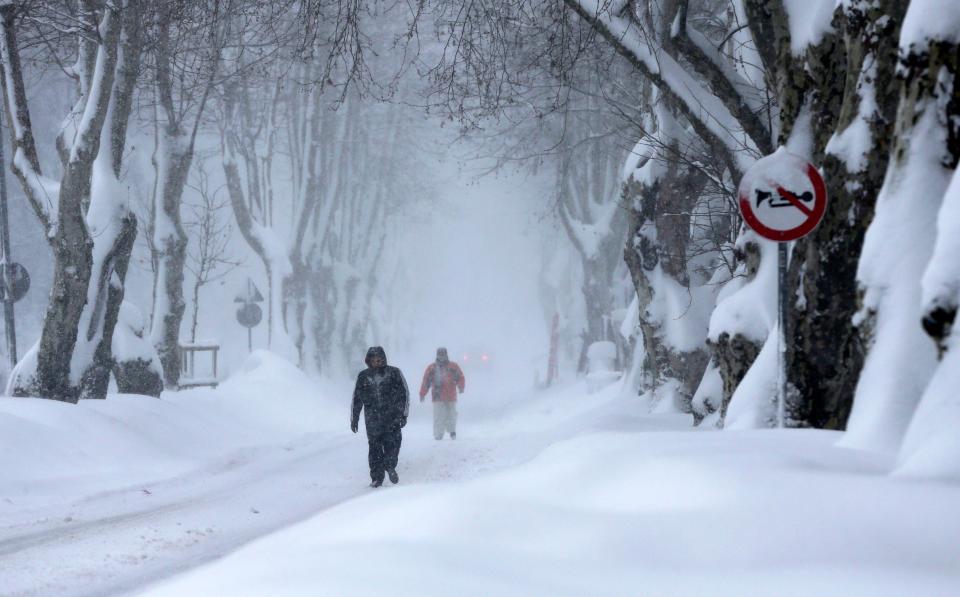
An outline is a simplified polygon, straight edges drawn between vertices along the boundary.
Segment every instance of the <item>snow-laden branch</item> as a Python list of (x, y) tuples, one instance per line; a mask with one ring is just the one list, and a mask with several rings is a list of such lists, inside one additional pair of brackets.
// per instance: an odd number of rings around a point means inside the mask
[[(769, 128), (760, 116), (765, 108), (764, 100), (755, 86), (742, 77), (736, 69), (718, 50), (709, 39), (700, 32), (687, 26), (686, 17), (686, 10), (679, 10), (672, 34), (672, 42), (677, 49), (706, 81), (714, 93), (727, 107), (743, 128), (764, 154), (772, 153), (774, 149)], [(682, 2), (685, 9), (686, 2)]]
[(44, 176), (40, 167), (27, 101), (22, 69), (17, 48), (14, 19), (15, 6), (11, 4), (0, 6), (2, 22), (0, 29), (0, 69), (3, 83), (4, 103), (9, 116), (12, 141), (12, 170), (21, 182), (30, 205), (44, 228), (48, 239), (52, 239), (55, 232), (52, 214), (55, 213), (59, 194), (59, 183)]
[(563, 1), (589, 23), (648, 79), (664, 93), (674, 98), (678, 109), (690, 122), (698, 134), (711, 145), (724, 148), (732, 155), (733, 164), (742, 174), (762, 152), (761, 148), (770, 143), (766, 132), (758, 139), (753, 139), (739, 119), (713, 91), (705, 87), (685, 70), (679, 63), (660, 48), (652, 45), (650, 39), (641, 32), (628, 11), (611, 12), (608, 6), (603, 6), (595, 0), (565, 0)]

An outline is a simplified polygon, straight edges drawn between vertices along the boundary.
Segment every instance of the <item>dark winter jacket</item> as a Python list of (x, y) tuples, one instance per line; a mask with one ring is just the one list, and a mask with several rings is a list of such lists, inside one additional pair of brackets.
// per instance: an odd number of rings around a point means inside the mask
[[(386, 365), (386, 357), (382, 347), (373, 347), (368, 351), (367, 358), (368, 368), (359, 373), (353, 395), (351, 424), (354, 429), (358, 424), (361, 410), (363, 410), (366, 430), (368, 436), (380, 434), (398, 429), (405, 426), (409, 411), (409, 394), (406, 382), (399, 368)], [(383, 358), (384, 367), (375, 367), (369, 366), (374, 355)]]

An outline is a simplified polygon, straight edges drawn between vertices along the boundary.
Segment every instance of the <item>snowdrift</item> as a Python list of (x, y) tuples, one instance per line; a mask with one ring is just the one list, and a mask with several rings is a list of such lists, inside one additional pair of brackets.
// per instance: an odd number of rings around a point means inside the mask
[(20, 502), (28, 500), (31, 507), (51, 502), (63, 502), (99, 491), (180, 474), (200, 465), (204, 461), (245, 446), (281, 441), (294, 435), (328, 429), (346, 419), (347, 406), (344, 397), (324, 398), (334, 393), (330, 387), (326, 393), (289, 362), (264, 350), (252, 353), (239, 372), (215, 390), (199, 389), (163, 394), (160, 399), (144, 396), (116, 394), (105, 400), (85, 400), (75, 405), (49, 400), (0, 397), (0, 436), (4, 443), (0, 455), (0, 512), (25, 505)]
[(468, 481), (403, 486), (375, 491), (322, 513), (311, 520), (255, 542), (225, 558), (147, 591), (149, 595), (222, 594), (241, 595), (377, 595), (386, 590), (395, 595), (845, 595), (953, 595), (960, 579), (960, 553), (955, 548), (960, 520), (946, 516), (958, 494), (957, 488), (895, 482), (883, 475), (890, 463), (866, 453), (835, 448), (836, 433), (806, 430), (711, 433), (592, 433), (557, 443), (526, 464)]

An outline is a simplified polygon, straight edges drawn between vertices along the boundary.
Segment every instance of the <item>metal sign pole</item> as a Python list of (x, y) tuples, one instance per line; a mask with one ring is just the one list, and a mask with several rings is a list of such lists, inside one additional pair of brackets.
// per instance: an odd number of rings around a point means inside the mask
[(787, 315), (786, 311), (788, 303), (786, 278), (788, 255), (788, 242), (778, 242), (778, 302), (777, 306), (778, 314), (778, 356), (777, 425), (780, 429), (785, 426), (785, 406), (787, 394), (786, 347), (787, 335), (786, 331)]
[(781, 146), (777, 151), (757, 161), (745, 173), (738, 187), (738, 204), (745, 223), (762, 238), (778, 243), (777, 337), (777, 386), (776, 425), (782, 428), (787, 425), (788, 377), (788, 329), (790, 297), (786, 279), (789, 256), (789, 243), (801, 239), (814, 231), (824, 216), (828, 201), (826, 185), (819, 170), (805, 158), (792, 154)]
[(8, 200), (6, 184), (6, 164), (4, 159), (3, 110), (0, 110), (0, 250), (2, 254), (0, 261), (0, 269), (2, 269), (2, 281), (4, 293), (4, 316), (7, 347), (12, 367), (18, 362), (14, 310), (14, 294), (12, 270), (11, 246), (8, 215)]

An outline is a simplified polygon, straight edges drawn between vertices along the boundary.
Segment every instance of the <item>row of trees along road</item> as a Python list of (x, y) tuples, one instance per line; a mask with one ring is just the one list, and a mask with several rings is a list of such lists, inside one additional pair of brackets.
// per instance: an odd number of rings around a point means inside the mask
[[(556, 217), (580, 257), (586, 306), (583, 348), (603, 335), (621, 250), (635, 291), (636, 342), (648, 389), (704, 420), (731, 427), (771, 424), (775, 260), (771, 248), (743, 227), (735, 208), (734, 187), (751, 163), (782, 146), (821, 165), (831, 199), (825, 220), (813, 234), (792, 246), (788, 282), (793, 297), (788, 324), (788, 424), (847, 430), (850, 445), (897, 450), (914, 420), (918, 439), (945, 403), (942, 395), (960, 283), (947, 214), (959, 195), (947, 191), (960, 155), (957, 27), (954, 17), (930, 18), (932, 0), (813, 1), (753, 0), (526, 0), (393, 3), (353, 0), (158, 2), (82, 0), (69, 6), (42, 2), (3, 5), (2, 54), (4, 104), (13, 124), (13, 168), (49, 237), (56, 261), (54, 287), (41, 339), (17, 368), (15, 392), (67, 400), (101, 395), (117, 358), (109, 353), (135, 221), (116, 190), (133, 96), (150, 95), (161, 118), (153, 231), (157, 274), (150, 343), (158, 352), (167, 386), (176, 386), (185, 238), (179, 211), (197, 137), (211, 121), (220, 138), (223, 167), (237, 226), (268, 272), (271, 334), (278, 348), (320, 366), (336, 361), (336, 345), (362, 344), (370, 329), (356, 303), (372, 304), (387, 237), (357, 232), (356, 221), (375, 223), (397, 205), (357, 198), (387, 196), (388, 177), (351, 186), (364, 152), (343, 151), (354, 144), (372, 149), (401, 128), (402, 109), (360, 101), (374, 87), (390, 96), (411, 71), (428, 84), (427, 101), (461, 122), (465, 133), (497, 146), (504, 162), (525, 158), (556, 168)], [(76, 82), (78, 99), (56, 141), (61, 181), (44, 176), (31, 129), (20, 54), (25, 51), (59, 64)], [(276, 181), (285, 175), (295, 191), (280, 199)], [(393, 50), (389, 68), (368, 58)]]
[[(5, 2), (0, 4), (2, 84), (13, 144), (11, 165), (51, 245), (55, 276), (41, 336), (16, 367), (8, 384), (11, 394), (69, 401), (105, 397), (112, 373), (122, 391), (158, 395), (162, 387), (177, 388), (180, 372), (180, 335), (185, 311), (184, 270), (206, 277), (210, 259), (222, 259), (223, 225), (207, 220), (206, 242), (219, 235), (221, 247), (198, 247), (191, 259), (183, 212), (198, 143), (219, 146), (224, 179), (236, 227), (265, 267), (269, 284), (268, 327), (271, 347), (310, 368), (338, 370), (340, 355), (364, 345), (383, 322), (373, 315), (377, 281), (401, 268), (396, 259), (382, 258), (389, 236), (384, 221), (399, 214), (405, 201), (430, 194), (416, 179), (391, 182), (420, 158), (412, 151), (381, 152), (385, 142), (392, 148), (412, 147), (417, 128), (400, 103), (371, 101), (390, 99), (398, 90), (396, 67), (377, 72), (367, 62), (368, 42), (360, 32), (362, 18), (382, 24), (376, 8), (359, 3), (204, 1), (81, 0), (77, 2)], [(35, 139), (28, 81), (56, 70), (75, 81), (76, 99), (54, 140)], [(131, 157), (128, 136), (154, 133), (154, 189), (138, 223), (124, 161)], [(126, 275), (138, 232), (146, 235), (154, 278), (149, 323), (144, 322), (143, 309), (123, 300)], [(375, 158), (383, 163), (375, 176), (357, 176), (359, 166)], [(41, 167), (44, 149), (55, 146), (59, 162), (47, 170)], [(277, 178), (294, 193), (275, 193)]]
[[(734, 203), (736, 183), (753, 162), (782, 145), (821, 166), (831, 200), (824, 221), (812, 235), (792, 245), (788, 282), (793, 300), (788, 320), (789, 425), (849, 430), (844, 441), (853, 446), (898, 450), (913, 420), (903, 459), (940, 440), (923, 437), (957, 399), (937, 393), (945, 379), (960, 277), (945, 255), (956, 247), (949, 232), (957, 226), (946, 217), (956, 196), (946, 191), (960, 158), (957, 18), (932, 17), (932, 4), (923, 0), (788, 3), (778, 0), (517, 0), (452, 6), (442, 14), (454, 41), (437, 70), (439, 86), (459, 113), (511, 120), (511, 113), (534, 106), (538, 119), (570, 110), (569, 92), (604, 97), (609, 111), (622, 117), (621, 131), (635, 131), (621, 190), (629, 227), (624, 253), (637, 294), (639, 337), (650, 384), (663, 388), (696, 418), (730, 426), (766, 426), (773, 422), (776, 252), (741, 225)], [(610, 74), (600, 84), (584, 89), (577, 76), (583, 66)], [(595, 156), (581, 149), (565, 158), (583, 165)], [(618, 93), (634, 93), (634, 105), (625, 109)]]

